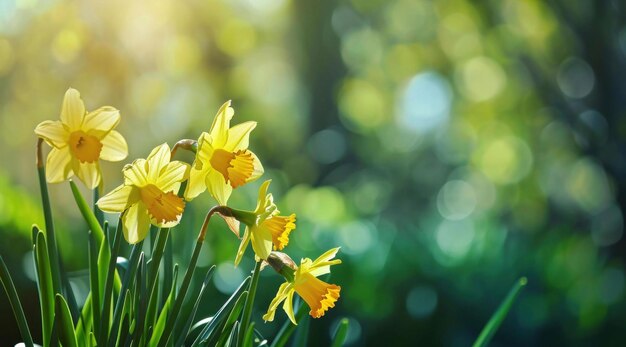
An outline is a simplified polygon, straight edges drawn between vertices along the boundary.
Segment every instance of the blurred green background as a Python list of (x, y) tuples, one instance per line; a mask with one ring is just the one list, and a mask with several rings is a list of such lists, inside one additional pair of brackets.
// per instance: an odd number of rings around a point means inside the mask
[[(529, 283), (493, 341), (493, 346), (562, 345), (615, 345), (624, 343), (624, 208), (626, 201), (626, 5), (620, 1), (437, 1), (397, 0), (307, 1), (271, 0), (197, 1), (108, 1), (0, 0), (0, 254), (8, 261), (33, 327), (40, 320), (29, 239), (31, 223), (43, 224), (34, 162), (35, 126), (45, 119), (58, 119), (64, 91), (70, 86), (79, 90), (89, 110), (108, 104), (122, 110), (121, 132), (129, 143), (130, 155), (124, 163), (103, 163), (106, 191), (121, 183), (121, 167), (159, 144), (197, 136), (208, 129), (220, 104), (231, 98), (236, 112), (234, 122), (259, 121), (250, 146), (261, 158), (282, 211), (298, 214), (298, 225), (287, 251), (296, 259), (316, 256), (329, 248), (340, 245), (343, 264), (336, 267), (331, 280), (342, 287), (340, 303), (324, 317), (311, 323), (311, 345), (326, 345), (340, 317), (350, 317), (349, 346), (430, 345), (466, 346), (471, 344), (516, 279), (528, 275)], [(86, 296), (87, 233), (66, 183), (50, 186), (61, 254), (79, 298)], [(232, 265), (238, 242), (222, 221), (214, 220), (200, 262), (203, 268), (218, 264), (214, 284), (200, 316), (210, 316), (253, 266), (250, 252), (237, 270)], [(185, 266), (204, 213), (213, 203), (206, 194), (190, 203), (182, 223), (172, 234), (176, 261)], [(270, 337), (287, 317), (280, 311), (274, 324), (261, 324), (261, 317), (281, 281), (274, 273), (263, 271), (254, 318)], [(0, 340), (4, 346), (19, 341), (19, 333), (4, 292), (0, 297)], [(234, 207), (253, 208), (260, 181), (237, 190), (230, 201)]]

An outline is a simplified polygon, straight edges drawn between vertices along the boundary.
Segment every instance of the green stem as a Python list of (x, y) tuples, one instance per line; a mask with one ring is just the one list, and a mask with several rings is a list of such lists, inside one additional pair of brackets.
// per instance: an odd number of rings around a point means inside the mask
[(45, 168), (43, 164), (41, 148), (43, 140), (39, 137), (36, 148), (36, 163), (38, 174), (45, 223), (45, 231), (48, 251), (50, 258), (50, 264), (52, 275), (53, 289), (55, 293), (62, 293), (61, 289), (60, 262), (58, 254), (50, 202), (49, 197), (45, 171)]
[(258, 282), (262, 261), (257, 261), (253, 273), (248, 295), (245, 302), (244, 311), (239, 332), (238, 341), (239, 346), (243, 345), (244, 338), (248, 327), (254, 303), (255, 295), (258, 284)]

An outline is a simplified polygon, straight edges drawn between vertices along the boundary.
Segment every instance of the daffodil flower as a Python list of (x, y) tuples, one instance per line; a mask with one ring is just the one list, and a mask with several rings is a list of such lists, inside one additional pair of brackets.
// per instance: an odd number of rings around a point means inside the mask
[(228, 101), (221, 106), (214, 120), (209, 133), (203, 132), (199, 137), (196, 157), (192, 166), (188, 183), (185, 193), (185, 199), (191, 200), (207, 189), (220, 205), (226, 205), (233, 189), (256, 179), (262, 175), (263, 168), (257, 156), (248, 149), (250, 132), (256, 127), (256, 122), (249, 121), (230, 127), (230, 123), (235, 111), (229, 106), (232, 102)]
[(339, 299), (341, 287), (333, 284), (329, 284), (317, 278), (330, 272), (330, 266), (340, 264), (341, 260), (337, 259), (333, 259), (340, 248), (333, 248), (320, 256), (316, 260), (312, 261), (308, 258), (302, 259), (300, 266), (295, 269), (294, 273), (293, 280), (288, 280), (280, 286), (277, 294), (270, 304), (268, 311), (262, 318), (266, 321), (273, 321), (275, 313), (280, 303), (284, 301), (283, 308), (294, 325), (296, 323), (293, 307), (293, 296), (295, 292), (305, 301), (310, 308), (309, 314), (314, 318), (319, 318), (324, 315), (328, 309), (334, 307), (336, 301)]
[(256, 209), (253, 211), (241, 211), (232, 209), (234, 217), (246, 225), (246, 228), (235, 259), (235, 265), (238, 265), (250, 241), (251, 241), (253, 250), (258, 258), (265, 260), (272, 250), (281, 250), (289, 243), (289, 235), (296, 227), (296, 217), (294, 213), (288, 216), (280, 216), (279, 211), (273, 200), (272, 194), (267, 193), (271, 180), (267, 180), (260, 186)]
[(189, 164), (178, 161), (170, 161), (170, 147), (165, 143), (155, 148), (146, 159), (137, 159), (131, 164), (126, 165), (123, 170), (124, 178), (124, 183), (98, 200), (97, 205), (103, 211), (111, 213), (122, 212), (123, 233), (128, 243), (134, 244), (144, 239), (148, 232), (150, 224), (160, 227), (173, 227), (179, 223), (185, 206), (184, 200), (176, 195), (182, 182), (189, 176)]
[(66, 93), (64, 98), (59, 121), (45, 121), (36, 126), (35, 133), (46, 141), (52, 148), (46, 160), (46, 180), (51, 183), (57, 183), (68, 179), (75, 174), (88, 187), (92, 189), (99, 185), (101, 181), (101, 174), (99, 164), (99, 159), (110, 161), (119, 161), (125, 159), (128, 154), (127, 143), (120, 133), (114, 130), (120, 120), (120, 114), (118, 110), (107, 105), (91, 112), (86, 112), (84, 104), (77, 90), (70, 88)]

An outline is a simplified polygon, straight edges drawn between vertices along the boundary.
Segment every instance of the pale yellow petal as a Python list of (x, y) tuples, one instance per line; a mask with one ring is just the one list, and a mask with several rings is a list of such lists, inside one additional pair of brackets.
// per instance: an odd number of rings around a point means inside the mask
[(261, 259), (266, 260), (272, 250), (273, 245), (271, 232), (267, 228), (261, 227), (252, 227), (250, 232), (251, 234), (251, 243), (254, 251), (257, 256)]
[(228, 135), (227, 142), (224, 149), (233, 152), (240, 150), (244, 150), (248, 148), (249, 144), (249, 136), (252, 131), (256, 127), (257, 123), (252, 121), (248, 121), (234, 126), (228, 130)]
[(333, 259), (336, 255), (340, 248), (341, 247), (337, 247), (329, 250), (320, 256), (314, 261), (310, 264), (308, 272), (312, 274), (313, 276), (318, 277), (325, 274), (330, 273), (330, 266), (334, 265), (341, 264), (341, 259)]
[(48, 120), (40, 123), (35, 129), (35, 133), (46, 141), (50, 145), (57, 148), (62, 148), (67, 146), (67, 142), (69, 137), (69, 133), (60, 121), (52, 121)]
[(145, 159), (136, 159), (132, 164), (128, 164), (124, 166), (123, 170), (123, 174), (125, 178), (125, 185), (134, 185), (140, 187), (147, 185), (147, 173), (146, 169), (147, 163)]
[(209, 192), (217, 201), (221, 205), (226, 205), (229, 198), (232, 192), (232, 187), (228, 184), (226, 182), (222, 174), (215, 170), (210, 169), (205, 179), (206, 181), (206, 185)]
[(150, 218), (146, 208), (142, 202), (138, 202), (130, 206), (122, 216), (123, 230), (124, 236), (127, 242), (131, 244), (135, 244), (141, 241), (147, 236), (150, 226)]
[(287, 297), (287, 293), (291, 290), (293, 286), (288, 282), (283, 282), (279, 288), (276, 295), (272, 300), (268, 308), (267, 313), (263, 317), (265, 322), (269, 321), (273, 321), (275, 314), (275, 312), (282, 301), (283, 302)]
[(104, 160), (116, 162), (125, 159), (128, 155), (128, 148), (127, 143), (123, 136), (118, 132), (112, 129), (105, 137), (100, 140), (103, 146), (100, 154), (100, 158)]
[(189, 177), (184, 195), (186, 200), (190, 201), (196, 197), (207, 189), (206, 182), (206, 177), (208, 173), (207, 169), (198, 170), (192, 167), (189, 173)]
[(46, 169), (46, 180), (50, 183), (58, 183), (66, 180), (70, 178), (73, 174), (71, 163), (72, 158), (68, 146), (60, 149), (52, 148), (47, 157), (45, 171)]
[(209, 134), (204, 131), (199, 138), (198, 143), (198, 147), (195, 160), (193, 165), (199, 168), (204, 167), (204, 165), (210, 166), (210, 160), (213, 154), (214, 149), (211, 144), (212, 140)]
[(162, 173), (158, 177), (156, 182), (156, 186), (166, 193), (175, 190), (177, 191), (173, 192), (178, 194), (177, 189), (180, 185), (180, 183), (189, 177), (190, 165), (186, 163), (178, 161), (173, 161), (166, 165), (166, 166)]
[(62, 122), (69, 127), (69, 131), (79, 130), (81, 127), (85, 113), (85, 107), (79, 92), (75, 89), (71, 88), (66, 91), (63, 102), (62, 107), (60, 118)]
[(250, 231), (248, 227), (246, 226), (243, 237), (239, 246), (234, 263), (235, 266), (238, 266), (244, 254), (248, 244), (250, 240)]
[(162, 170), (169, 164), (171, 156), (170, 149), (167, 143), (165, 143), (153, 149), (147, 159), (148, 166), (147, 179), (149, 183), (156, 183), (160, 175)]
[(83, 131), (87, 132), (91, 130), (97, 130), (103, 133), (101, 135), (105, 135), (119, 124), (120, 120), (120, 111), (110, 106), (99, 107), (97, 110), (88, 113), (85, 117), (81, 127)]
[(132, 205), (139, 201), (140, 197), (138, 189), (132, 186), (120, 185), (97, 201), (97, 205), (103, 212), (114, 213), (122, 212), (127, 209)]
[(294, 325), (297, 325), (293, 309), (293, 299), (294, 291), (292, 290), (287, 293), (287, 296), (283, 304), (283, 309), (286, 313), (289, 318)]
[(87, 188), (92, 189), (96, 188), (100, 182), (101, 178), (99, 163), (98, 161), (91, 163), (86, 162), (82, 163), (78, 159), (73, 158), (71, 162), (72, 169), (78, 178), (84, 183)]
[(227, 142), (228, 138), (228, 130), (230, 125), (230, 121), (234, 114), (234, 110), (231, 106), (231, 101), (229, 100), (220, 107), (211, 127), (210, 134), (213, 142), (212, 143), (214, 148), (224, 148)]

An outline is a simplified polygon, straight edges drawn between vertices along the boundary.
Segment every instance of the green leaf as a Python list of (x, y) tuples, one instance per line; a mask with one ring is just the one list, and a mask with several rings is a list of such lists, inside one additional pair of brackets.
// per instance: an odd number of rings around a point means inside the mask
[(91, 295), (91, 299), (95, 304), (92, 308), (92, 317), (95, 336), (99, 336), (101, 312), (102, 303), (100, 293), (99, 274), (97, 261), (98, 253), (96, 242), (93, 236), (93, 232), (89, 231), (89, 274)]
[[(102, 303), (102, 318), (100, 324), (100, 333), (98, 341), (98, 345), (105, 346), (108, 337), (110, 325), (111, 303), (113, 295), (113, 285), (116, 273), (115, 268), (117, 255), (119, 251), (121, 240), (123, 238), (122, 231), (123, 228), (121, 219), (118, 224), (114, 239), (113, 248), (110, 252), (109, 262), (107, 271)], [(108, 244), (105, 240), (101, 245), (100, 253), (102, 253), (102, 248), (108, 248)]]
[(305, 315), (299, 322), (298, 327), (295, 334), (294, 339), (292, 346), (295, 347), (306, 347), (308, 339), (310, 326), (310, 320), (309, 316)]
[(77, 339), (81, 345), (85, 345), (90, 344), (90, 334), (93, 323), (92, 310), (92, 297), (91, 291), (87, 296), (86, 300), (81, 312), (77, 323), (76, 330)]
[(249, 292), (245, 306), (243, 316), (241, 322), (241, 326), (239, 335), (237, 340), (238, 345), (242, 345), (245, 333), (250, 320), (252, 309), (254, 303), (256, 291), (258, 284), (258, 280), (261, 266), (262, 262), (258, 261), (255, 265), (252, 276), (252, 281), (250, 285)]
[[(204, 295), (206, 289), (210, 280), (211, 279), (216, 267), (214, 264), (207, 272), (199, 292), (193, 305), (194, 306), (188, 305), (181, 313), (181, 317), (187, 317), (186, 322), (182, 328), (183, 329), (176, 328), (175, 330), (178, 334), (179, 338), (177, 342), (176, 341), (176, 346), (180, 346), (184, 345), (185, 340), (189, 333), (191, 329), (197, 310)], [(186, 321), (181, 319), (181, 323)]]
[(253, 347), (253, 343), (254, 333), (255, 322), (254, 321), (250, 323), (250, 324), (247, 331), (246, 332), (244, 338), (244, 342), (243, 347)]
[(47, 182), (45, 176), (45, 168), (42, 166), (38, 168), (38, 174), (40, 189), (40, 193), (42, 200), (42, 205), (44, 213), (45, 229), (45, 233), (47, 240), (49, 259), (53, 289), (54, 293), (61, 293), (61, 283), (60, 260), (58, 253), (51, 207), (48, 191)]
[(522, 276), (515, 284), (497, 310), (493, 315), (484, 328), (473, 345), (473, 347), (478, 347), (487, 346), (493, 336), (500, 326), (515, 301), (521, 290), (527, 283), (527, 278)]
[(43, 232), (39, 231), (37, 235), (35, 250), (35, 260), (37, 271), (38, 285), (42, 318), (42, 330), (44, 346), (49, 346), (51, 342), (51, 338), (55, 311), (54, 308), (54, 296), (49, 259), (45, 236)]
[(228, 336), (228, 338), (225, 343), (224, 346), (229, 347), (233, 346), (237, 346), (237, 338), (239, 330), (239, 322), (235, 321), (233, 325), (230, 333)]
[[(287, 318), (285, 322), (278, 333), (274, 339), (273, 343), (270, 345), (273, 347), (284, 347), (295, 330), (297, 326), (291, 323), (291, 321)], [(300, 301), (300, 305), (295, 315), (296, 321), (301, 322), (306, 313), (307, 309), (307, 305)]]
[(241, 295), (247, 288), (252, 277), (248, 276), (240, 285), (222, 307), (218, 311), (212, 318), (199, 334), (192, 346), (196, 346), (200, 345), (200, 341), (208, 340), (209, 335), (213, 333), (220, 324), (227, 316), (230, 312)]
[[(225, 323), (216, 346), (224, 346), (228, 337), (229, 337), (232, 330), (240, 314), (244, 307), (244, 305), (248, 296), (248, 292), (244, 291), (238, 299), (225, 322)], [(211, 339), (209, 338), (205, 341), (201, 341), (201, 343), (205, 343)], [(236, 344), (236, 341), (232, 342)]]
[(126, 304), (125, 300), (130, 288), (136, 279), (135, 276), (137, 269), (139, 263), (144, 256), (143, 252), (141, 251), (143, 246), (143, 241), (141, 241), (134, 245), (132, 249), (129, 261), (128, 268), (125, 273), (120, 292), (120, 295), (117, 300), (113, 316), (113, 321), (109, 338), (109, 346), (113, 346), (118, 338), (117, 335), (123, 309)]
[(30, 347), (34, 346), (32, 338), (24, 312), (16, 288), (4, 261), (1, 255), (0, 258), (0, 282), (2, 282), (4, 288), (12, 308), (14, 314), (17, 321), (21, 336), (24, 341), (26, 346)]
[(177, 319), (191, 281), (197, 262), (203, 243), (200, 239), (196, 244), (189, 265), (187, 269), (177, 297), (175, 301), (170, 315), (167, 320), (163, 334), (158, 344), (159, 347), (165, 347), (171, 335)]
[[(167, 318), (170, 312), (176, 296), (175, 290), (175, 286), (172, 287), (168, 296), (165, 304), (161, 312), (155, 325), (150, 341), (150, 346), (155, 346), (161, 338), (163, 331), (164, 331)], [(178, 273), (178, 266), (176, 265), (173, 272), (173, 280), (176, 281)]]
[(343, 318), (340, 322), (334, 335), (331, 347), (342, 347), (346, 339), (349, 328), (349, 321), (347, 318)]
[(59, 339), (61, 343), (64, 347), (76, 347), (78, 346), (74, 329), (72, 318), (66, 301), (61, 294), (57, 294), (55, 298), (56, 298), (56, 313), (55, 315), (56, 323), (55, 323), (58, 330), (59, 335)]

